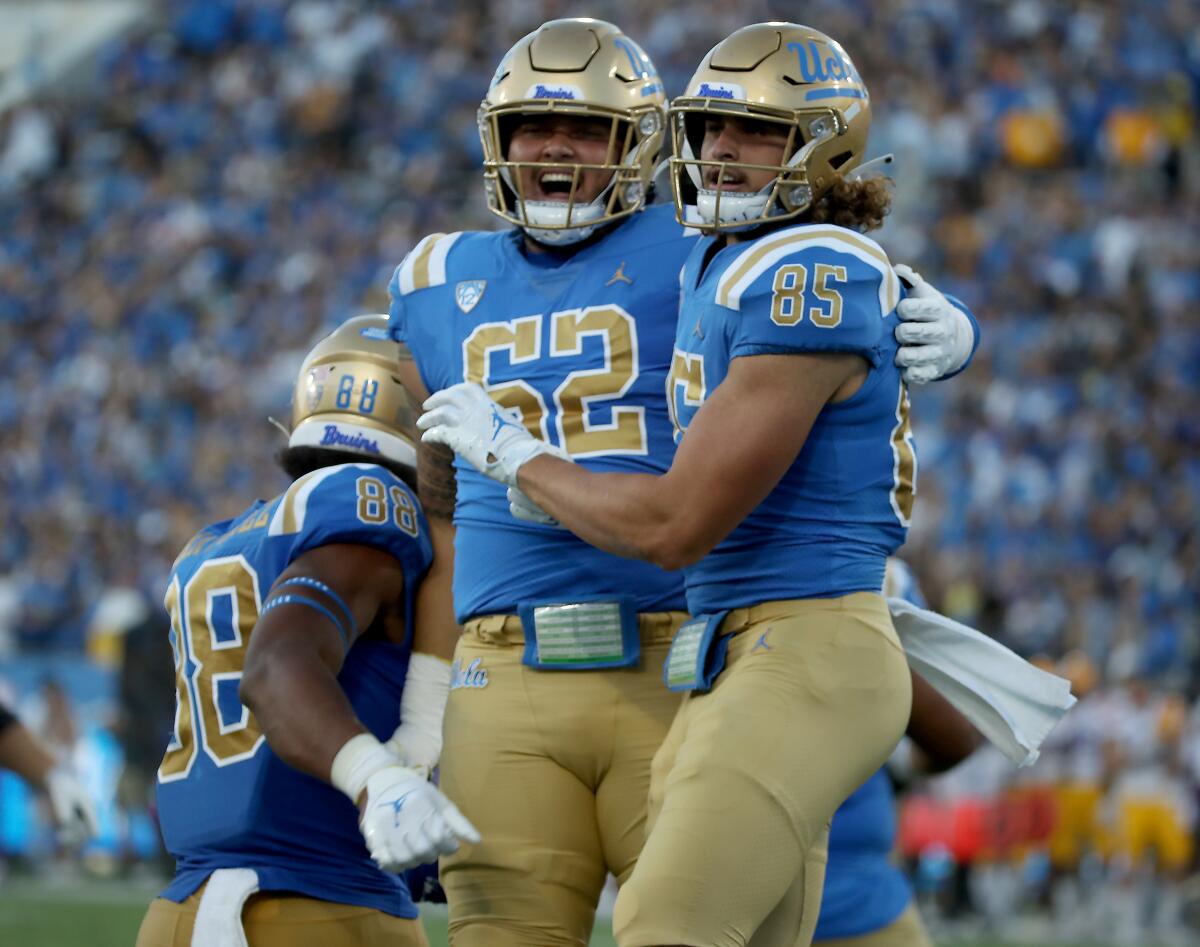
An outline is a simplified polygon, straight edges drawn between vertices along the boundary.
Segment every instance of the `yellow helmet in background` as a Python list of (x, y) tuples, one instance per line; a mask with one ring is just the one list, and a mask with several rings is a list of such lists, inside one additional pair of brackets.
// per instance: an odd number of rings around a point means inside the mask
[[(485, 188), (490, 211), (519, 227), (544, 244), (565, 245), (587, 238), (599, 227), (639, 210), (645, 204), (665, 132), (665, 93), (656, 69), (646, 53), (617, 27), (600, 19), (578, 18), (549, 21), (516, 43), (500, 62), (477, 115), (484, 157)], [(528, 201), (522, 192), (518, 170), (564, 167), (562, 162), (514, 162), (507, 160), (508, 138), (517, 117), (549, 113), (610, 120), (608, 164), (574, 166), (571, 197), (567, 202)], [(609, 183), (596, 199), (585, 204), (574, 200), (583, 169), (609, 171)]]
[(405, 389), (397, 376), (398, 346), (387, 334), (387, 315), (361, 315), (350, 319), (318, 342), (304, 359), (293, 393), (289, 447), (316, 447), (360, 454), (367, 460), (390, 461), (415, 470), (416, 456), (412, 414)]
[[(850, 58), (838, 42), (810, 27), (782, 22), (754, 24), (736, 31), (707, 54), (681, 96), (672, 101), (668, 116), (672, 135), (672, 183), (679, 221), (697, 224), (685, 210), (695, 204), (702, 229), (739, 230), (793, 218), (811, 208), (838, 178), (862, 163), (871, 116), (869, 94)], [(699, 159), (706, 117), (715, 115), (778, 123), (789, 130), (783, 163), (775, 167)], [(776, 171), (773, 181), (755, 194), (704, 188), (704, 167)]]

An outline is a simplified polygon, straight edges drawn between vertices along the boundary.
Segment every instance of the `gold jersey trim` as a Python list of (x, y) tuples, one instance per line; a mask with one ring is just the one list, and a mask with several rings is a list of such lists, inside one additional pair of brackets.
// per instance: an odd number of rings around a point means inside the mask
[(425, 237), (408, 255), (400, 265), (399, 276), (399, 287), (401, 295), (407, 295), (418, 290), (446, 284), (446, 259), (452, 246), (462, 234), (456, 232), (451, 234), (437, 233)]
[(879, 245), (865, 236), (841, 227), (803, 225), (784, 230), (756, 241), (734, 259), (719, 279), (716, 291), (716, 302), (724, 307), (740, 311), (741, 297), (764, 272), (783, 258), (808, 246), (820, 246), (851, 255), (880, 272), (879, 302), (882, 316), (890, 314), (899, 300), (900, 284), (887, 255)]

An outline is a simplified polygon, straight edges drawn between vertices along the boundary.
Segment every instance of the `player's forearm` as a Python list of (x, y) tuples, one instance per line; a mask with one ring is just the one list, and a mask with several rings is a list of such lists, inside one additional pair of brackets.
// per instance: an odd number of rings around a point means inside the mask
[(461, 629), (455, 619), (453, 604), (452, 583), (454, 564), (454, 527), (448, 519), (429, 518), (428, 523), (434, 554), (433, 563), (423, 579), (417, 593), (415, 627), (413, 634), (413, 652), (429, 654), (447, 661), (452, 659)]
[(13, 721), (0, 732), (0, 769), (8, 769), (20, 776), (37, 789), (44, 790), (46, 783), (46, 777), (55, 765), (55, 759), (37, 740), (31, 732), (20, 721)]
[(352, 737), (367, 731), (355, 714), (336, 677), (336, 672), (314, 651), (298, 651), (293, 648), (277, 648), (255, 655), (259, 659), (248, 663), (240, 688), (241, 701), (253, 712), (273, 751), (290, 766), (323, 780), (328, 780), (333, 760), (340, 748)]
[(678, 497), (670, 497), (665, 477), (641, 474), (611, 474), (590, 472), (577, 465), (542, 455), (521, 466), (518, 484), (536, 504), (589, 544), (618, 555), (650, 561), (667, 570), (678, 569), (696, 560), (710, 548), (694, 536), (695, 517), (691, 523), (681, 512), (687, 507)]

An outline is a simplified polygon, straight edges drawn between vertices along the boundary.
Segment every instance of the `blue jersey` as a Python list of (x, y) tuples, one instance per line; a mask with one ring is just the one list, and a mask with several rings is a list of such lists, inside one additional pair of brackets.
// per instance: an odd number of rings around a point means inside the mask
[[(481, 383), (498, 402), (519, 411), (525, 425), (536, 436), (565, 450), (573, 459), (592, 470), (660, 474), (668, 469), (675, 449), (664, 391), (678, 310), (680, 269), (697, 236), (676, 222), (672, 206), (662, 204), (634, 214), (599, 239), (569, 255), (525, 253), (522, 232), (469, 232), (426, 237), (402, 262), (391, 281), (390, 331), (410, 349), (430, 392), (467, 380)], [(563, 602), (618, 595), (632, 596), (639, 611), (683, 609), (683, 578), (647, 563), (622, 558), (595, 549), (565, 530), (517, 521), (509, 513), (505, 489), (458, 458), (454, 605), (459, 621), (483, 614), (516, 612), (519, 602)]]
[[(370, 858), (358, 828), (356, 808), (337, 788), (285, 765), (271, 750), (255, 720), (237, 697), (246, 649), (264, 599), (285, 567), (308, 550), (335, 542), (373, 546), (393, 555), (404, 566), (407, 628), (416, 588), (432, 557), (426, 522), (407, 486), (386, 469), (373, 464), (347, 464), (319, 469), (296, 480), (286, 492), (269, 503), (258, 501), (238, 517), (209, 526), (194, 537), (174, 564), (165, 603), (171, 617), (177, 679), (176, 727), (158, 773), (158, 804), (165, 845), (177, 861), (177, 875), (162, 896), (178, 903), (198, 889), (214, 869), (236, 867), (256, 869), (262, 891), (292, 891), (313, 898), (373, 908), (405, 918), (418, 916), (401, 877), (381, 871)], [(361, 722), (380, 739), (388, 739), (399, 722), (399, 706), (411, 643), (396, 644), (364, 633), (350, 648), (338, 679)]]
[(798, 456), (765, 500), (717, 547), (687, 572), (687, 604), (694, 615), (776, 599), (829, 597), (882, 588), (886, 557), (904, 542), (914, 495), (916, 459), (909, 426), (907, 393), (894, 363), (896, 306), (904, 290), (881, 247), (862, 235), (833, 225), (807, 225), (781, 229), (752, 242), (726, 245), (704, 267), (713, 239), (700, 240), (685, 265), (680, 315), (668, 392), (679, 438), (707, 396), (722, 383), (734, 358), (762, 354), (839, 352), (859, 354), (871, 368), (861, 388), (847, 400), (824, 406)]

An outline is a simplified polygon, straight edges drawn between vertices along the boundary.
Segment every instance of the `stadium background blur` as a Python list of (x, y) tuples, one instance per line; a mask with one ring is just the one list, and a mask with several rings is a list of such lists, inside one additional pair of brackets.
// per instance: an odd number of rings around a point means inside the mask
[[(741, 24), (772, 18), (799, 19), (843, 40), (873, 93), (870, 154), (896, 153), (897, 202), (880, 242), (979, 314), (984, 343), (966, 376), (914, 395), (921, 475), (916, 520), (905, 552), (933, 606), (1068, 674), (1087, 695), (1034, 769), (1015, 773), (986, 752), (907, 799), (901, 837), (931, 926), (949, 940), (1152, 944), (1200, 914), (1194, 838), (1200, 790), (1200, 176), (1200, 5), (1191, 0), (1097, 2), (900, 0), (681, 3), (386, 0), (106, 0), (0, 3), (0, 350), (0, 695), (79, 769), (100, 802), (105, 833), (81, 858), (57, 849), (36, 803), (12, 775), (0, 776), (0, 933), (24, 933), (26, 944), (76, 942), (44, 926), (74, 898), (96, 898), (107, 906), (79, 909), (92, 943), (117, 886), (78, 896), (79, 877), (114, 876), (137, 917), (162, 866), (146, 798), (172, 713), (171, 662), (160, 604), (167, 567), (194, 530), (284, 486), (272, 462), (295, 368), (315, 336), (354, 313), (386, 310), (387, 276), (420, 235), (493, 226), (483, 200), (475, 109), (503, 50), (546, 18), (581, 14), (612, 19), (645, 45), (675, 95), (707, 48)], [(1146, 933), (1172, 897), (1182, 919), (1162, 935)]]

